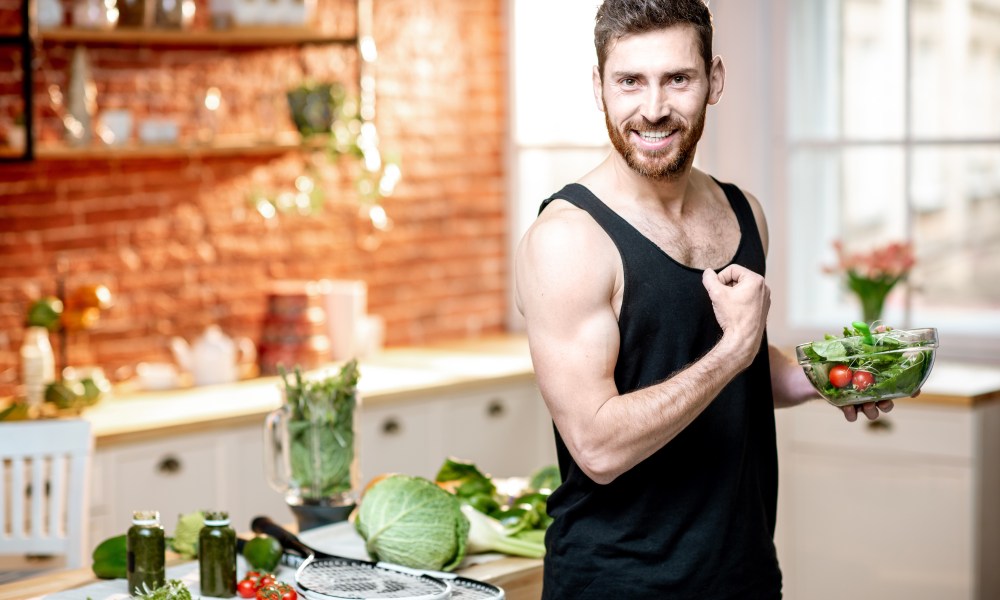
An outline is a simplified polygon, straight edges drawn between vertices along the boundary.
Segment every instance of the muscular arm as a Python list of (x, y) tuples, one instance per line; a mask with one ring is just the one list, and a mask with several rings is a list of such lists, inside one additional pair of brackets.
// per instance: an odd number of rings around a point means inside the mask
[(663, 382), (628, 394), (618, 394), (613, 378), (619, 349), (619, 332), (612, 301), (620, 285), (620, 260), (615, 246), (590, 218), (575, 208), (553, 205), (538, 219), (522, 241), (514, 261), (518, 304), (526, 319), (530, 347), (538, 383), (553, 420), (575, 461), (596, 483), (609, 483), (666, 444), (695, 419), (734, 376), (749, 365), (759, 344), (769, 299), (762, 279), (741, 268), (729, 269), (718, 275), (709, 270), (704, 278), (724, 332), (720, 341), (705, 356)]

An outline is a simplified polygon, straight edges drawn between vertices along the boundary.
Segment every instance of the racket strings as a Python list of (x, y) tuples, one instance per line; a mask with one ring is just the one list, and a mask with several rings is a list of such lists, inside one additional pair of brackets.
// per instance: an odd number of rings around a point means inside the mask
[(388, 599), (447, 598), (448, 586), (439, 580), (381, 568), (366, 563), (323, 559), (302, 566), (296, 577), (297, 584), (309, 595), (316, 595), (332, 598), (363, 599)]
[(451, 596), (451, 600), (499, 600), (505, 597), (503, 591), (496, 587), (468, 580), (463, 580), (459, 579), (451, 582), (453, 586)]

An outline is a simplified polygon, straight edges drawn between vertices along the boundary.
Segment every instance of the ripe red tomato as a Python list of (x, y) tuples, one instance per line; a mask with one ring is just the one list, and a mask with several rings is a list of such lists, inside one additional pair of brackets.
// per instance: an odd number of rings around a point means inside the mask
[(297, 600), (297, 594), (295, 590), (287, 584), (279, 582), (260, 587), (257, 591), (257, 600)]
[(260, 587), (256, 592), (256, 596), (257, 600), (280, 600), (281, 594), (276, 585), (270, 584)]
[(257, 585), (255, 579), (247, 578), (240, 581), (237, 585), (237, 591), (239, 596), (243, 598), (255, 598), (257, 591)]
[(869, 387), (874, 383), (874, 378), (873, 374), (867, 371), (857, 370), (853, 376), (853, 386), (859, 391), (863, 391)]
[(829, 380), (831, 384), (837, 388), (843, 388), (850, 384), (852, 380), (852, 371), (846, 365), (838, 364), (831, 368), (829, 372)]
[(275, 583), (276, 579), (274, 575), (269, 573), (262, 573), (258, 581), (258, 587), (261, 588)]

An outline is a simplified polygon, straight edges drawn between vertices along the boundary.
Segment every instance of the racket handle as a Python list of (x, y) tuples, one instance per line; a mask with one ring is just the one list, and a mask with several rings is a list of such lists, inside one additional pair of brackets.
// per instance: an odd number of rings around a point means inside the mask
[(299, 554), (303, 559), (316, 553), (302, 542), (293, 534), (276, 523), (268, 517), (264, 516), (259, 516), (252, 519), (251, 528), (254, 532), (267, 534), (277, 539), (287, 551)]

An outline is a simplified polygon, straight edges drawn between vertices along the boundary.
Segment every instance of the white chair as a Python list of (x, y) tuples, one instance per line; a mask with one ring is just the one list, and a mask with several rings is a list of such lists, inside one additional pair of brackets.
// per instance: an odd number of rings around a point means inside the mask
[[(0, 423), (0, 556), (62, 556), (66, 568), (82, 568), (88, 555), (84, 521), (88, 510), (90, 466), (93, 443), (88, 420), (47, 420)], [(6, 573), (8, 580), (14, 573)]]

